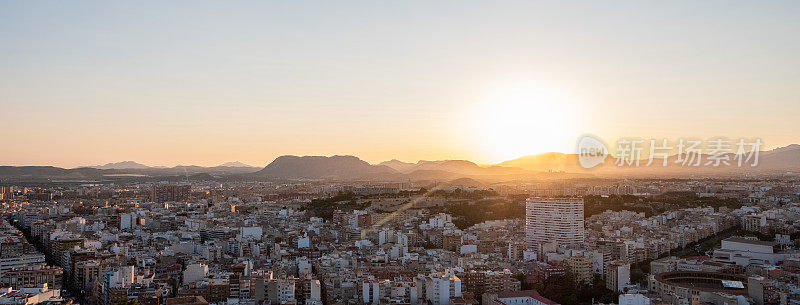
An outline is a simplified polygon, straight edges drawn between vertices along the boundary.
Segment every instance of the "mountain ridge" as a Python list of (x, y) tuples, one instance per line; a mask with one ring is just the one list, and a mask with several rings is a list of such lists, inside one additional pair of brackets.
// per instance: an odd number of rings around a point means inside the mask
[(232, 162), (228, 162), (215, 166), (216, 167), (239, 167), (256, 168), (256, 166), (249, 165), (238, 161), (230, 161)]
[(304, 156), (284, 155), (278, 157), (261, 170), (257, 171), (253, 175), (262, 177), (283, 178), (313, 178), (354, 179), (368, 177), (377, 177), (398, 174), (398, 172), (388, 166), (378, 165), (373, 165), (354, 156), (348, 155), (320, 156)]
[[(277, 157), (264, 168), (248, 167), (232, 167), (224, 165), (247, 165), (240, 162), (230, 162), (214, 167), (191, 166), (159, 167), (149, 167), (133, 161), (123, 161), (99, 166), (106, 168), (82, 167), (69, 169), (52, 166), (0, 166), (0, 180), (8, 181), (35, 180), (100, 180), (116, 176), (138, 176), (154, 178), (160, 177), (205, 174), (216, 177), (238, 177), (237, 179), (261, 179), (265, 178), (288, 179), (338, 179), (342, 180), (377, 179), (400, 181), (474, 179), (482, 181), (503, 181), (541, 178), (543, 174), (549, 177), (556, 173), (570, 174), (562, 177), (683, 177), (800, 173), (800, 145), (793, 144), (759, 153), (759, 163), (757, 167), (744, 166), (738, 167), (733, 154), (728, 154), (731, 165), (724, 167), (690, 167), (675, 163), (676, 155), (668, 157), (668, 166), (662, 167), (658, 159), (656, 164), (646, 167), (647, 160), (642, 160), (639, 167), (619, 167), (614, 164), (616, 160), (613, 156), (606, 157), (605, 162), (594, 168), (586, 169), (579, 166), (577, 154), (549, 153), (525, 156), (491, 165), (479, 165), (468, 160), (420, 160), (415, 163), (401, 161), (394, 159), (373, 165), (355, 156), (347, 155), (321, 156), (302, 156), (286, 155)], [(709, 155), (699, 155), (704, 161)]]
[(727, 157), (729, 165), (724, 165), (716, 167), (704, 165), (708, 160), (709, 154), (700, 154), (701, 166), (690, 166), (679, 164), (677, 155), (668, 156), (667, 166), (662, 166), (660, 158), (656, 158), (651, 166), (644, 166), (648, 161), (645, 157), (640, 162), (640, 166), (615, 166), (617, 160), (614, 156), (608, 155), (604, 162), (596, 167), (587, 169), (581, 167), (578, 162), (578, 154), (550, 153), (524, 156), (499, 163), (498, 165), (519, 167), (528, 170), (545, 170), (578, 173), (592, 173), (596, 175), (630, 175), (634, 176), (651, 175), (667, 175), (671, 176), (678, 175), (688, 176), (695, 175), (757, 174), (770, 173), (800, 172), (800, 145), (796, 144), (785, 146), (766, 151), (759, 151), (758, 165), (754, 167), (749, 166), (753, 161), (743, 163), (739, 168), (735, 153), (722, 154)]
[(137, 169), (150, 168), (149, 166), (133, 161), (122, 161), (116, 162), (108, 163), (104, 165), (94, 166), (87, 166), (91, 168), (102, 169)]

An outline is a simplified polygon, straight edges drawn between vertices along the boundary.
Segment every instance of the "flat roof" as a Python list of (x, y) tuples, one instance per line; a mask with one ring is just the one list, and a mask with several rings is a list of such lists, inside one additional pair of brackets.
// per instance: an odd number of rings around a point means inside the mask
[(724, 240), (723, 241), (733, 242), (764, 246), (768, 246), (773, 247), (779, 245), (777, 242), (771, 241), (767, 241), (753, 240), (736, 237), (731, 237)]
[(732, 288), (743, 289), (745, 288), (742, 282), (741, 281), (721, 280), (723, 287), (728, 288)]
[(532, 297), (536, 295), (539, 295), (537, 291), (535, 290), (521, 290), (519, 291), (511, 291), (497, 292), (498, 298), (505, 298), (524, 297)]

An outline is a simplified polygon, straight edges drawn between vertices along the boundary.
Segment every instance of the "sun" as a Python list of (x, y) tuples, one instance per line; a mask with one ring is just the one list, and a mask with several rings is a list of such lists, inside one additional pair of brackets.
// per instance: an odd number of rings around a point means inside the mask
[(551, 87), (528, 83), (518, 83), (491, 90), (480, 103), (475, 115), (479, 143), (494, 162), (504, 161), (527, 155), (549, 152), (557, 152), (572, 153), (574, 149), (582, 122), (579, 109), (574, 98), (562, 91)]

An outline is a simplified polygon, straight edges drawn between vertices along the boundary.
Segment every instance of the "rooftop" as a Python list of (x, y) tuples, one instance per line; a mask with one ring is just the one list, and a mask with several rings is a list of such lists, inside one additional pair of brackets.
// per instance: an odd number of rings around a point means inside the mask
[(753, 240), (737, 237), (731, 237), (724, 240), (722, 241), (731, 242), (742, 243), (754, 245), (764, 246), (768, 246), (773, 247), (779, 245), (777, 242), (771, 241), (767, 241)]

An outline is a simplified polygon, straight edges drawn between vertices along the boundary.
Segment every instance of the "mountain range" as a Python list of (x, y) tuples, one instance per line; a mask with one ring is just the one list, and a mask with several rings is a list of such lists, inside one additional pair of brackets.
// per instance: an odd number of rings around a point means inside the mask
[[(619, 160), (611, 156), (606, 157), (605, 162), (593, 168), (587, 169), (580, 167), (577, 154), (549, 153), (524, 157), (499, 163), (498, 166), (513, 167), (529, 170), (590, 174), (596, 176), (654, 177), (706, 177), (725, 176), (778, 175), (790, 173), (800, 173), (800, 145), (794, 144), (771, 150), (759, 152), (757, 166), (750, 166), (754, 161), (755, 156), (740, 166), (736, 155), (731, 153), (722, 155), (723, 158), (727, 158), (728, 165), (723, 163), (718, 166), (706, 165), (711, 160), (709, 154), (701, 154), (695, 157), (701, 160), (700, 166), (690, 166), (682, 162), (676, 154), (668, 157), (665, 166), (663, 159), (655, 158), (652, 164), (647, 167), (648, 159), (641, 159), (639, 166), (626, 165), (620, 166), (615, 165)], [(741, 160), (746, 160), (747, 155), (743, 155)]]
[[(675, 156), (670, 156), (665, 167), (658, 158), (652, 166), (644, 166), (648, 160), (643, 160), (640, 167), (616, 166), (617, 160), (611, 156), (606, 157), (605, 162), (593, 168), (585, 169), (579, 166), (578, 156), (574, 154), (550, 153), (526, 156), (492, 165), (481, 165), (465, 160), (420, 161), (413, 163), (394, 160), (371, 164), (354, 156), (280, 156), (261, 170), (240, 162), (230, 162), (212, 167), (193, 166), (151, 167), (132, 161), (126, 161), (96, 166), (68, 169), (49, 166), (0, 166), (0, 181), (95, 181), (111, 179), (185, 179), (215, 178), (226, 179), (318, 179), (353, 180), (418, 181), (423, 180), (446, 181), (461, 179), (473, 179), (470, 181), (503, 181), (525, 179), (599, 177), (694, 177), (780, 175), (800, 172), (800, 145), (793, 144), (788, 146), (760, 152), (757, 167), (751, 167), (748, 163), (740, 167), (734, 159), (735, 155), (728, 154), (730, 166), (715, 167), (707, 166), (692, 167), (680, 164)], [(709, 155), (701, 155), (702, 160), (707, 160)]]
[[(87, 166), (88, 168), (103, 169), (116, 169), (120, 170), (133, 169), (151, 169), (156, 168), (163, 169), (167, 169), (170, 167), (160, 166), (149, 166), (133, 161), (124, 161), (120, 162), (108, 163), (104, 165), (92, 166)], [(233, 162), (227, 162), (217, 166), (211, 168), (225, 167), (238, 168), (256, 168), (256, 167), (242, 163), (242, 162), (235, 161)], [(179, 165), (171, 168), (185, 168), (196, 167), (203, 168), (200, 166), (187, 166)]]

